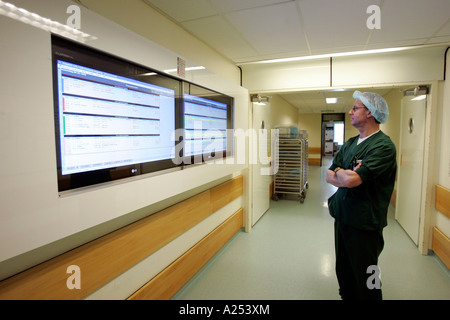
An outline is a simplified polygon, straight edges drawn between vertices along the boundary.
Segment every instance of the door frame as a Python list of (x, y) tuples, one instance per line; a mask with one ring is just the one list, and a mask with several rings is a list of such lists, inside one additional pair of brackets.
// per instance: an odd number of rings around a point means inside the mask
[(337, 121), (341, 122), (341, 120), (344, 124), (344, 142), (345, 140), (345, 117), (346, 113), (322, 113), (321, 116), (321, 143), (320, 162), (320, 166), (322, 166), (322, 161), (324, 152), (325, 140), (325, 129), (324, 124), (331, 122)]
[[(251, 162), (252, 158), (252, 150), (254, 150), (254, 145), (259, 141), (251, 134), (247, 135), (248, 141), (246, 153), (247, 157), (248, 165), (248, 179), (247, 183), (248, 187), (248, 192), (246, 201), (248, 210), (244, 216), (244, 231), (249, 233), (252, 229), (254, 224), (253, 221), (253, 200), (254, 189), (253, 178), (255, 173), (254, 167)], [(250, 93), (248, 103), (248, 128), (250, 132), (253, 128), (254, 122), (254, 116), (253, 103), (252, 99), (255, 95)], [(268, 97), (267, 101), (270, 105), (270, 97)]]
[(425, 130), (424, 144), (424, 157), (422, 177), (422, 200), (419, 227), (419, 237), (418, 248), (421, 253), (425, 255), (431, 250), (432, 234), (432, 218), (434, 210), (435, 169), (436, 157), (436, 130), (432, 130), (437, 126), (438, 115), (437, 117), (438, 101), (439, 97), (438, 92), (438, 81), (433, 81), (433, 82), (426, 84), (429, 88), (429, 93), (427, 96), (427, 104)]

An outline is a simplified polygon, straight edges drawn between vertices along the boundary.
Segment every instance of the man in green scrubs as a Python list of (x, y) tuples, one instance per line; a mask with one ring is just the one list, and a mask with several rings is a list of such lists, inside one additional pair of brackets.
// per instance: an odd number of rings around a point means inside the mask
[(356, 100), (349, 113), (351, 117), (351, 124), (360, 131), (360, 135), (349, 139), (336, 155), (331, 166), (327, 171), (327, 182), (337, 187), (337, 191), (328, 201), (330, 215), (335, 218), (335, 233), (336, 273), (339, 285), (339, 293), (343, 299), (382, 299), (381, 284), (379, 277), (378, 258), (384, 245), (382, 230), (387, 224), (387, 211), (395, 183), (396, 167), (396, 151), (395, 146), (389, 137), (380, 130), (380, 123), (385, 123), (389, 115), (387, 103), (379, 94), (355, 91), (353, 96)]

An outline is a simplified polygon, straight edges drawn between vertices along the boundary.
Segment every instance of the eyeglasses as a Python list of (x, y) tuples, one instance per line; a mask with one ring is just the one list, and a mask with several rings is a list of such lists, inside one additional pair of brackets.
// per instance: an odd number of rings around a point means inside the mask
[(359, 109), (368, 109), (365, 107), (356, 107), (354, 106), (350, 109), (354, 112), (355, 112)]

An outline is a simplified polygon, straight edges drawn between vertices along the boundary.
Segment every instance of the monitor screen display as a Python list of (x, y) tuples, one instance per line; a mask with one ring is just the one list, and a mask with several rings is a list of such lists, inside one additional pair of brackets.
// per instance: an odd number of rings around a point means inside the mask
[(61, 171), (63, 175), (101, 169), (166, 159), (170, 159), (174, 144), (170, 137), (175, 127), (175, 94), (174, 90), (169, 89), (79, 65), (59, 60), (57, 61), (60, 149), (61, 147)]
[(183, 96), (183, 105), (184, 145), (184, 155), (186, 164), (203, 162), (214, 159), (219, 159), (231, 154), (232, 146), (232, 124), (233, 98), (192, 84), (184, 84), (185, 92)]
[(178, 99), (180, 92), (180, 85), (179, 81), (132, 63), (59, 38), (53, 37), (53, 48), (54, 90), (56, 136), (58, 163), (59, 189), (61, 191), (118, 179), (135, 175), (157, 171), (175, 166), (172, 159), (176, 142), (173, 138), (173, 133), (178, 124)]
[(184, 102), (185, 150), (185, 156), (191, 156), (197, 154), (201, 154), (207, 151), (221, 152), (226, 151), (227, 133), (227, 105), (223, 103), (186, 94), (184, 96)]

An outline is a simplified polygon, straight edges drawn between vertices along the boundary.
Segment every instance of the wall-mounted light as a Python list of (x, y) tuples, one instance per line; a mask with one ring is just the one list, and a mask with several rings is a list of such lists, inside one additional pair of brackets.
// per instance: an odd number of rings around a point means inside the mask
[(335, 98), (326, 98), (326, 103), (329, 104), (333, 104), (337, 103), (337, 100), (339, 99)]
[(265, 105), (266, 101), (267, 103), (269, 102), (269, 98), (272, 98), (268, 96), (261, 96), (258, 94), (254, 94), (256, 95), (251, 95), (251, 101), (256, 104), (263, 105)]
[(422, 100), (426, 98), (426, 96), (429, 92), (429, 87), (425, 85), (421, 86), (419, 86), (403, 91), (404, 96), (412, 96), (416, 97), (411, 100)]
[(410, 100), (414, 101), (418, 101), (426, 99), (426, 95), (420, 95), (416, 97)]

